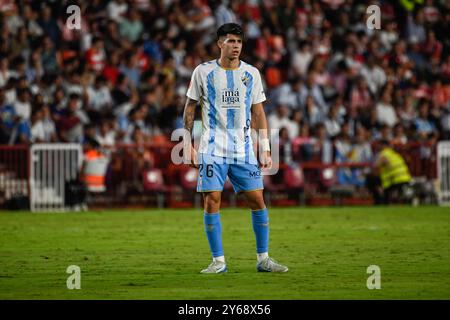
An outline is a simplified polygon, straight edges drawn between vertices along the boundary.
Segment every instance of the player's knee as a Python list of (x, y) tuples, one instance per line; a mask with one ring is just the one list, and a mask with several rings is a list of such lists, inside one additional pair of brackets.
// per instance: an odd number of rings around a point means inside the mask
[(253, 210), (257, 210), (264, 209), (266, 206), (264, 201), (262, 197), (261, 198), (261, 199), (256, 200), (253, 204), (251, 208)]
[(204, 195), (204, 200), (205, 208), (206, 212), (213, 213), (218, 211), (220, 207), (221, 194), (218, 192), (211, 192), (213, 193), (208, 193)]
[(262, 192), (257, 194), (252, 194), (252, 196), (251, 197), (247, 197), (248, 204), (251, 209), (254, 210), (258, 210), (262, 209), (266, 207), (265, 204)]

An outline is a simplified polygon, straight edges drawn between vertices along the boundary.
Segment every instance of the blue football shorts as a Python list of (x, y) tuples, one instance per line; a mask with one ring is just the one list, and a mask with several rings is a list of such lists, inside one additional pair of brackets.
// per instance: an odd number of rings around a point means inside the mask
[(199, 171), (197, 183), (197, 192), (201, 192), (222, 191), (227, 177), (228, 176), (235, 192), (236, 193), (263, 189), (263, 179), (260, 167), (255, 160), (249, 163), (238, 159), (233, 159), (202, 154), (198, 154)]

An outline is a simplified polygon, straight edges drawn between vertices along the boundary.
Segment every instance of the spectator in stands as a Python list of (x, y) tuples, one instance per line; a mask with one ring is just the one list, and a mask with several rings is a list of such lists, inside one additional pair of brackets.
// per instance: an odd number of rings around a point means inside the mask
[(425, 21), (424, 17), (424, 13), (422, 9), (418, 9), (414, 16), (410, 13), (408, 13), (407, 24), (406, 30), (408, 42), (416, 42), (416, 41), (420, 44), (424, 43), (426, 40), (426, 30), (424, 25)]
[(354, 109), (358, 112), (363, 112), (367, 111), (372, 104), (373, 103), (372, 96), (368, 88), (367, 83), (364, 77), (361, 76), (355, 79), (356, 84), (351, 91), (350, 96), (350, 109)]
[(291, 163), (292, 159), (292, 145), (287, 128), (283, 127), (279, 132), (279, 142), (277, 146), (275, 147), (279, 148), (280, 156), (279, 154), (280, 163), (289, 164)]
[[(377, 32), (366, 29), (365, 15), (356, 14), (361, 1), (237, 1), (221, 1), (216, 4), (206, 1), (128, 1), (122, 0), (79, 2), (82, 9), (82, 31), (66, 29), (62, 17), (66, 16), (65, 7), (54, 1), (41, 7), (33, 2), (14, 5), (3, 17), (0, 35), (0, 95), (4, 97), (0, 105), (0, 143), (17, 143), (20, 119), (30, 121), (31, 110), (43, 108), (44, 141), (81, 142), (92, 136), (107, 144), (122, 142), (134, 143), (137, 138), (150, 143), (158, 133), (169, 135), (180, 123), (186, 88), (195, 66), (218, 54), (211, 31), (223, 21), (241, 21), (248, 37), (246, 55), (243, 60), (256, 66), (264, 75), (264, 90), (268, 98), (267, 115), (272, 127), (287, 128), (282, 132), (292, 140), (295, 159), (309, 159), (311, 155), (324, 161), (333, 161), (330, 137), (337, 133), (337, 123), (342, 126), (342, 115), (350, 127), (349, 134), (359, 140), (359, 126), (364, 126), (370, 141), (375, 143), (380, 139), (391, 139), (395, 142), (417, 142), (430, 145), (421, 149), (424, 162), (430, 158), (437, 139), (449, 139), (450, 59), (446, 30), (448, 25), (448, 5), (438, 1), (400, 1), (400, 5), (382, 2), (382, 29)], [(339, 115), (333, 110), (336, 97), (341, 97)], [(287, 114), (280, 117), (279, 103), (287, 106)], [(141, 138), (131, 137), (137, 127)], [(309, 128), (318, 136), (310, 137)]]
[(384, 124), (379, 127), (379, 130), (377, 130), (374, 136), (375, 140), (384, 140), (391, 141), (393, 137), (392, 130), (388, 125)]
[(48, 36), (50, 41), (55, 44), (59, 45), (61, 33), (60, 29), (55, 19), (53, 18), (52, 9), (49, 5), (44, 5), (42, 9), (40, 18), (37, 21), (44, 34)]
[(398, 120), (397, 117), (395, 110), (391, 103), (392, 99), (390, 90), (386, 87), (383, 91), (381, 96), (381, 100), (377, 103), (376, 107), (377, 113), (377, 119), (378, 123), (388, 125), (386, 126), (392, 127), (396, 124)]
[(308, 67), (313, 57), (313, 54), (311, 48), (311, 44), (307, 41), (301, 41), (298, 50), (294, 51), (292, 58), (292, 66), (294, 70), (294, 72), (296, 76), (304, 77), (306, 75)]
[(70, 95), (65, 112), (64, 112), (59, 120), (56, 125), (59, 133), (59, 137), (61, 141), (66, 142), (76, 142), (81, 143), (83, 140), (83, 122), (78, 112), (79, 110), (80, 96), (75, 93)]
[(45, 72), (49, 74), (54, 73), (58, 71), (60, 67), (60, 63), (54, 43), (51, 37), (47, 36), (45, 36), (42, 41), (41, 52), (41, 63), (43, 68)]
[(121, 105), (124, 103), (129, 101), (131, 97), (134, 92), (134, 88), (131, 87), (130, 84), (128, 77), (122, 73), (121, 72), (118, 76), (116, 85), (112, 92), (112, 96), (115, 104), (117, 106)]
[[(354, 144), (349, 158), (351, 162), (372, 164), (373, 159), (373, 155), (371, 143), (369, 141), (368, 136), (369, 134), (365, 128), (361, 126), (359, 126), (356, 131)], [(352, 179), (355, 186), (362, 187), (366, 185), (366, 176), (371, 170), (367, 168), (352, 168)]]
[(315, 136), (311, 139), (312, 149), (312, 159), (310, 160), (318, 161), (325, 164), (330, 164), (333, 160), (333, 146), (331, 140), (328, 138), (325, 125), (322, 123), (318, 123), (315, 128)]
[(306, 97), (304, 113), (305, 118), (311, 126), (314, 126), (324, 121), (324, 115), (321, 110), (316, 104), (313, 97), (311, 96)]
[(0, 144), (11, 144), (15, 141), (15, 137), (17, 130), (17, 126), (20, 121), (20, 117), (16, 116), (15, 108), (10, 104), (6, 103), (6, 99), (4, 90), (0, 89)]
[(87, 50), (86, 55), (86, 62), (90, 69), (98, 73), (102, 71), (106, 62), (106, 55), (104, 49), (104, 45), (103, 40), (99, 37), (95, 36), (92, 40), (92, 46)]
[(19, 117), (21, 121), (26, 121), (30, 120), (31, 111), (32, 111), (30, 100), (30, 93), (28, 89), (17, 89), (17, 94), (16, 92), (17, 99), (14, 104), (13, 106), (15, 111), (15, 114)]
[(101, 119), (107, 115), (111, 110), (113, 101), (108, 87), (103, 76), (99, 75), (95, 79), (94, 85), (87, 88), (87, 92), (88, 102), (86, 110), (90, 119), (94, 122), (99, 123)]
[(124, 0), (113, 0), (108, 3), (108, 4), (106, 8), (108, 17), (113, 20), (120, 23), (120, 22), (124, 20), (125, 15), (128, 9), (128, 5), (126, 1)]
[(26, 144), (43, 142), (44, 138), (44, 131), (42, 123), (42, 119), (43, 115), (41, 108), (35, 108), (31, 113), (29, 120), (21, 120), (17, 128), (17, 137), (18, 143), (22, 144)]
[(299, 136), (293, 139), (292, 144), (292, 151), (294, 159), (301, 162), (304, 161), (308, 161), (312, 158), (313, 154), (313, 139), (310, 133), (310, 127), (306, 121), (302, 121), (300, 124), (300, 131)]
[(276, 90), (275, 88), (272, 97), (276, 103), (286, 105), (289, 109), (294, 110), (298, 110), (302, 108), (302, 104), (300, 94), (300, 90), (302, 83), (301, 79), (297, 77), (290, 79), (288, 83), (281, 84)]
[(95, 137), (96, 141), (98, 141), (101, 147), (106, 148), (110, 148), (114, 147), (115, 143), (116, 135), (114, 129), (113, 131), (110, 124), (107, 120), (103, 120), (98, 131), (98, 132)]
[(139, 11), (135, 9), (129, 9), (128, 17), (123, 19), (120, 23), (120, 35), (124, 38), (128, 39), (129, 41), (133, 42), (137, 41), (140, 37), (143, 31), (143, 24), (142, 24)]
[(333, 138), (338, 135), (341, 131), (341, 126), (343, 123), (343, 118), (341, 113), (340, 115), (340, 110), (341, 106), (338, 101), (334, 103), (333, 103), (331, 107), (327, 118), (326, 119), (324, 124), (325, 124), (327, 131), (329, 137)]
[(393, 146), (398, 145), (405, 145), (408, 141), (408, 139), (405, 133), (403, 125), (400, 123), (399, 123), (395, 125), (393, 129), (393, 134), (391, 142)]
[[(145, 122), (146, 116), (148, 112), (148, 105), (141, 105), (132, 109), (129, 114), (129, 120), (128, 125), (126, 131), (126, 135), (124, 139), (125, 143), (130, 143), (139, 137), (140, 140), (142, 135), (143, 141), (147, 141), (150, 137), (152, 131), (149, 125)], [(137, 128), (139, 128), (139, 132), (135, 132)]]
[(43, 116), (42, 121), (43, 129), (44, 133), (44, 137), (43, 141), (47, 143), (58, 142), (58, 140), (55, 123), (52, 118), (50, 108), (45, 103), (42, 107)]
[(419, 140), (425, 140), (429, 138), (433, 135), (437, 134), (436, 127), (433, 122), (429, 121), (429, 102), (423, 98), (419, 103), (418, 111), (418, 117), (414, 120), (414, 124)]
[(417, 116), (417, 112), (414, 105), (415, 103), (415, 98), (411, 95), (407, 94), (405, 97), (404, 102), (402, 106), (398, 111), (399, 118), (401, 122), (405, 128), (410, 128), (413, 124), (414, 120)]
[[(268, 117), (268, 124), (270, 129), (276, 129), (281, 130), (282, 128), (286, 128), (290, 139), (292, 140), (294, 137), (298, 135), (299, 131), (298, 124), (293, 121), (289, 118), (289, 110), (287, 106), (283, 104), (279, 104), (276, 109), (276, 113), (272, 114)], [(270, 132), (272, 135), (276, 134), (280, 134), (274, 130)]]
[(386, 83), (387, 79), (384, 70), (379, 66), (377, 64), (374, 57), (372, 55), (367, 58), (367, 65), (363, 65), (360, 72), (361, 76), (365, 78), (369, 89), (372, 95), (377, 96), (380, 92), (383, 87)]
[(307, 80), (300, 90), (300, 99), (302, 106), (306, 106), (308, 97), (312, 97), (314, 103), (318, 108), (320, 114), (328, 114), (328, 106), (323, 95), (322, 91), (316, 81), (317, 73), (310, 71), (307, 76)]

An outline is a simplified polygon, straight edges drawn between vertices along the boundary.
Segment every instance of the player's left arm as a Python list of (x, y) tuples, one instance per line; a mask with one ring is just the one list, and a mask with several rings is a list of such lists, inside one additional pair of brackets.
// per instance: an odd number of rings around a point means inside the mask
[(256, 130), (259, 141), (260, 148), (258, 149), (261, 151), (260, 158), (260, 163), (263, 169), (270, 169), (272, 165), (272, 160), (270, 150), (270, 145), (268, 135), (268, 126), (264, 108), (262, 103), (252, 104), (251, 110), (252, 118), (252, 128)]

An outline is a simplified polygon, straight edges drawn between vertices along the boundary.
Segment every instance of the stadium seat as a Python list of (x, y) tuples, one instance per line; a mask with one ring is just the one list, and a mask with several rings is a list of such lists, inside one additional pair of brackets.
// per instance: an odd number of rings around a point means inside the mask
[(299, 204), (304, 205), (304, 182), (305, 182), (302, 168), (297, 164), (287, 166), (284, 170), (284, 180), (287, 191), (296, 195), (298, 195)]
[(198, 170), (194, 168), (190, 167), (187, 167), (180, 170), (180, 178), (181, 186), (185, 189), (191, 190), (196, 189), (197, 184)]
[(154, 168), (144, 171), (143, 176), (143, 184), (144, 190), (156, 193), (156, 200), (158, 208), (164, 207), (165, 201), (165, 195), (167, 191), (164, 181), (162, 170)]
[(268, 206), (274, 205), (275, 206), (287, 206), (294, 205), (298, 202), (293, 200), (289, 199), (289, 195), (287, 191), (286, 180), (285, 172), (287, 167), (282, 166), (276, 175), (264, 175), (263, 179), (264, 181), (264, 188), (265, 200)]
[(322, 169), (320, 173), (320, 182), (323, 187), (327, 189), (328, 189), (333, 186), (337, 183), (337, 178), (336, 171), (334, 168), (328, 167), (329, 168)]
[(185, 165), (182, 165), (179, 171), (179, 182), (183, 190), (183, 195), (188, 194), (189, 198), (194, 200), (194, 207), (199, 208), (201, 205), (201, 195), (196, 192), (198, 175), (198, 169), (193, 168)]

